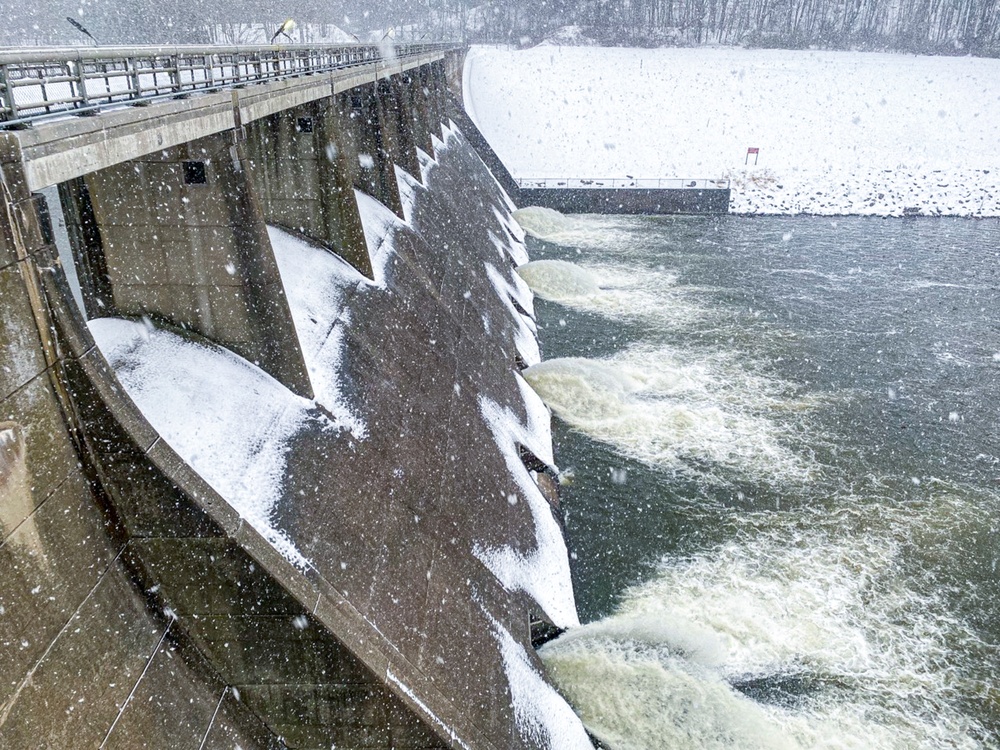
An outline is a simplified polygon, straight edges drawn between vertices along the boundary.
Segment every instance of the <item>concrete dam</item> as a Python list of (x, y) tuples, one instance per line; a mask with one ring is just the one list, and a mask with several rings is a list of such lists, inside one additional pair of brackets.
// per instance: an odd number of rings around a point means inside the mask
[(550, 683), (533, 648), (549, 634), (577, 623), (556, 487), (548, 411), (518, 372), (539, 360), (530, 292), (514, 271), (527, 257), (511, 200), (451, 118), (464, 50), (443, 45), (349, 46), (334, 48), (149, 48), (26, 51), (1, 57), (0, 173), (5, 209), (0, 226), (0, 740), (1, 748), (589, 748), (584, 726)]

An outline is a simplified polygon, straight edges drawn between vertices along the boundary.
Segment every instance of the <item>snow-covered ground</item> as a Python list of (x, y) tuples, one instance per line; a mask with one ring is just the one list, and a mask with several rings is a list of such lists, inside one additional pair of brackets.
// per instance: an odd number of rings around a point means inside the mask
[[(900, 215), (908, 208), (919, 208), (921, 213), (969, 216), (1000, 216), (1000, 59), (819, 51), (748, 50), (735, 48), (639, 49), (546, 46), (520, 51), (475, 47), (466, 59), (465, 104), (471, 116), (516, 178), (549, 177), (590, 178), (731, 178), (733, 212)], [(758, 159), (746, 165), (748, 148), (759, 148)]]

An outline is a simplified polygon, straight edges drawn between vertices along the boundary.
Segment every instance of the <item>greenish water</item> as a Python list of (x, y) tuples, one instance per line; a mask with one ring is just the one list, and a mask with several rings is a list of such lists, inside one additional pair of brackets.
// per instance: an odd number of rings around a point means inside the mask
[(523, 225), (546, 239), (528, 238), (533, 263), (521, 270), (534, 290), (545, 362), (525, 373), (556, 414), (557, 461), (572, 479), (563, 497), (583, 627), (546, 647), (542, 654), (559, 685), (595, 733), (615, 748), (714, 747), (1000, 747), (1000, 648), (1000, 316), (1000, 222), (937, 219), (676, 217), (564, 217), (529, 208), (517, 215)]

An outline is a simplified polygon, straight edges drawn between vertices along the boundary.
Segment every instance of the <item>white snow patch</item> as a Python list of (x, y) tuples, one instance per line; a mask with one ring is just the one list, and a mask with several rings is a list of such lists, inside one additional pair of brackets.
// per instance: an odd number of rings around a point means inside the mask
[(400, 196), (405, 219), (405, 223), (412, 226), (413, 210), (418, 191), (424, 191), (425, 187), (414, 177), (405, 170), (395, 165), (395, 175)]
[(506, 240), (505, 246), (507, 251), (511, 256), (517, 265), (522, 265), (530, 260), (525, 244), (524, 245), (525, 234), (524, 230), (511, 213), (502, 211), (497, 207), (493, 205), (493, 211), (495, 216), (509, 231), (512, 237)]
[(445, 123), (441, 123), (441, 137), (439, 138), (432, 134), (431, 139), (436, 159), (440, 160), (441, 156), (447, 152), (452, 146), (457, 137), (459, 131), (453, 121), (449, 120)]
[(570, 627), (578, 624), (565, 541), (546, 500), (520, 458), (518, 446), (523, 445), (545, 462), (553, 464), (549, 412), (540, 399), (518, 374), (517, 379), (528, 414), (527, 424), (522, 424), (513, 412), (484, 396), (479, 397), (480, 411), (505, 459), (508, 468), (527, 502), (535, 525), (536, 549), (524, 555), (511, 547), (487, 548), (477, 544), (472, 551), (508, 590), (523, 590), (534, 598), (554, 623), (562, 627)]
[(431, 170), (438, 165), (436, 160), (422, 149), (418, 147), (416, 151), (421, 173), (421, 180), (424, 185), (428, 185), (428, 180)]
[(515, 244), (509, 241), (505, 241), (490, 231), (488, 235), (491, 242), (504, 259), (509, 261), (513, 261), (516, 266), (520, 266), (529, 261), (529, 257), (522, 243)]
[(286, 532), (276, 527), (273, 514), (282, 496), (288, 444), (309, 418), (322, 418), (313, 412), (312, 402), (297, 396), (259, 368), (222, 347), (194, 342), (154, 327), (121, 319), (101, 318), (87, 323), (98, 345), (130, 397), (163, 439), (284, 557), (302, 570), (310, 566)]
[(373, 283), (348, 264), (331, 253), (307, 243), (277, 228), (268, 227), (268, 231), (305, 362), (317, 402), (321, 404), (334, 416), (338, 423), (359, 439), (366, 437), (366, 428), (362, 419), (353, 412), (345, 396), (341, 378), (344, 332), (350, 321), (349, 312), (344, 309), (348, 292), (352, 288)]
[(512, 300), (516, 300), (526, 312), (531, 313), (533, 308), (531, 291), (519, 276), (510, 282), (493, 264), (485, 263), (487, 275), (497, 294), (509, 312), (517, 327), (515, 335), (515, 345), (524, 362), (529, 366), (541, 363), (541, 356), (536, 334), (536, 328), (532, 319), (518, 311)]
[(553, 750), (593, 750), (593, 746), (580, 719), (561, 695), (544, 679), (531, 662), (525, 650), (497, 620), (487, 614), (491, 621), (493, 632), (499, 646), (510, 689), (516, 723), (523, 737), (535, 747)]
[(523, 243), (510, 240), (510, 239), (505, 240), (498, 237), (490, 230), (489, 235), (490, 241), (502, 256), (506, 259), (513, 262), (515, 266), (521, 266), (530, 261), (530, 259)]
[(373, 271), (375, 286), (382, 289), (386, 288), (386, 268), (389, 260), (394, 251), (394, 235), (398, 229), (407, 226), (406, 223), (376, 199), (358, 190), (354, 190), (362, 223)]

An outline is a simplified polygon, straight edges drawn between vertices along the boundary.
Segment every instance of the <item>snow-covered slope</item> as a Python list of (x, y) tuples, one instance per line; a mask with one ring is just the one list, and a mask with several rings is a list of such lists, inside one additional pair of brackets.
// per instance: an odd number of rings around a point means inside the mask
[[(1000, 216), (1000, 60), (821, 51), (750, 50), (725, 48), (643, 50), (546, 46), (524, 51), (474, 48), (467, 61), (465, 94), (469, 113), (515, 177), (732, 178), (734, 190), (732, 211), (753, 213), (900, 214), (907, 208), (919, 207), (922, 213), (981, 216)], [(744, 165), (750, 147), (760, 149), (757, 164)]]

